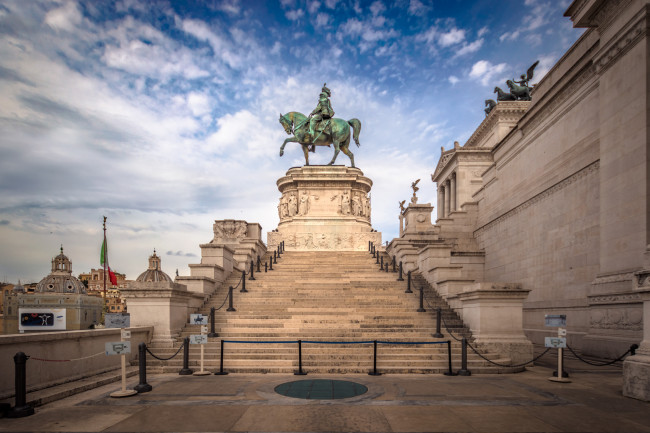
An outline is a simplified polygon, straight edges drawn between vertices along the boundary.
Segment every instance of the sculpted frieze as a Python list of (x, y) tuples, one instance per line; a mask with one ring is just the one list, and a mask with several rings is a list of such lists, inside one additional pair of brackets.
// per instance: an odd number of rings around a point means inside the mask
[(590, 316), (590, 327), (597, 329), (611, 329), (618, 330), (639, 331), (642, 329), (643, 313), (641, 308), (611, 308), (607, 309), (600, 309), (592, 311)]
[(235, 241), (245, 238), (247, 231), (247, 225), (246, 221), (226, 220), (215, 221), (213, 228), (214, 235), (213, 242)]

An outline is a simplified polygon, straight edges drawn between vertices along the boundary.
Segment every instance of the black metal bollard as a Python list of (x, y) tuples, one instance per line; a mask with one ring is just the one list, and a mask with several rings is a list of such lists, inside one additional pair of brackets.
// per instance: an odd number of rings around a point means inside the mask
[(370, 241), (368, 241), (368, 250), (370, 253), (371, 249), (371, 246), (372, 242)]
[(441, 332), (441, 316), (442, 312), (440, 307), (439, 306), (436, 310), (437, 314), (436, 321), (436, 333), (432, 335), (435, 338), (442, 338), (444, 337), (442, 333)]
[(134, 387), (134, 390), (139, 393), (143, 393), (148, 392), (152, 390), (152, 386), (147, 383), (146, 374), (146, 343), (143, 342), (138, 345), (139, 355), (139, 384)]
[(216, 310), (215, 307), (211, 307), (210, 312), (210, 332), (207, 337), (213, 338), (218, 336), (218, 335), (215, 331), (215, 314)]
[(420, 296), (419, 309), (416, 311), (419, 312), (426, 312), (426, 311), (423, 306), (424, 298), (423, 288), (424, 287), (420, 286)]
[(396, 267), (396, 256), (393, 256), (392, 265), (392, 272), (395, 273), (397, 272)]
[(411, 289), (411, 271), (408, 271), (407, 276), (407, 291), (406, 289), (405, 293), (413, 293)]
[(381, 263), (379, 261), (379, 257), (380, 255), (378, 251), (377, 252), (375, 258), (376, 256), (376, 264), (377, 264)]
[(382, 255), (380, 262), (380, 271), (383, 271), (384, 267), (384, 259)]
[(268, 263), (265, 262), (264, 265), (265, 271), (264, 269), (265, 274), (268, 270)]
[(189, 348), (190, 344), (189, 341), (189, 337), (185, 337), (184, 339), (183, 346), (183, 368), (179, 371), (179, 375), (191, 375), (193, 374), (193, 370), (189, 368)]
[(19, 352), (14, 355), (15, 371), (15, 406), (6, 414), (10, 418), (19, 418), (29, 416), (34, 414), (34, 408), (26, 403), (26, 364), (28, 357), (24, 352)]
[(463, 376), (470, 376), (471, 374), (467, 367), (467, 341), (465, 337), (462, 338), (461, 360), (461, 368), (458, 372), (458, 375)]
[(376, 256), (376, 250), (374, 245), (373, 243), (372, 250), (372, 257), (375, 258)]
[(273, 264), (277, 264), (277, 251), (274, 250), (273, 257)]
[(399, 275), (397, 281), (404, 281), (403, 276), (403, 266), (401, 261), (400, 260), (399, 267)]
[(382, 374), (377, 371), (377, 340), (373, 340), (373, 369), (371, 372), (367, 373), (372, 376), (378, 376)]
[(221, 340), (220, 347), (221, 348), (220, 353), (220, 370), (214, 373), (216, 375), (226, 375), (229, 373), (224, 371), (223, 365), (224, 357), (224, 340)]
[(281, 258), (281, 247), (278, 245), (277, 249), (278, 253), (278, 258)]
[(259, 254), (257, 257), (257, 271), (258, 273), (261, 272), (261, 260)]
[(389, 272), (389, 264), (390, 263), (386, 262), (385, 269), (386, 272)]
[(229, 301), (229, 306), (226, 311), (236, 311), (236, 310), (233, 306), (233, 294), (234, 288), (231, 286), (229, 286), (229, 295), (228, 293)]
[(302, 357), (301, 340), (298, 340), (298, 344), (299, 364), (299, 369), (296, 371), (294, 371), (294, 375), (304, 375), (308, 374), (304, 372), (302, 368)]
[(248, 292), (246, 289), (246, 272), (244, 271), (242, 271), (242, 275), (241, 279), (242, 285), (242, 289), (240, 289), (240, 292), (244, 293)]
[(273, 271), (273, 266), (274, 260), (273, 262), (273, 257), (269, 257), (269, 270), (272, 271)]
[(444, 373), (444, 375), (449, 376), (454, 376), (457, 374), (453, 373), (452, 364), (451, 345), (451, 340), (447, 340), (448, 354), (448, 366), (449, 370), (448, 371)]
[(254, 264), (253, 260), (251, 260), (250, 265), (250, 275), (249, 280), (256, 280), (254, 276)]

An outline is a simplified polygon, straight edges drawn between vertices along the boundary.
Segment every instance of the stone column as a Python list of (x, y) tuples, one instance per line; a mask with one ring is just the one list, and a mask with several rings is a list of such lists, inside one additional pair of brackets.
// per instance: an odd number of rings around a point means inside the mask
[(445, 183), (445, 209), (444, 211), (445, 217), (449, 216), (451, 209), (451, 191), (450, 180), (446, 180)]
[(444, 187), (442, 184), (438, 184), (438, 199), (437, 208), (438, 206), (437, 217), (438, 219), (443, 218), (444, 218)]
[(452, 212), (456, 210), (456, 176), (454, 172), (450, 177), (450, 205), (449, 209), (451, 213)]

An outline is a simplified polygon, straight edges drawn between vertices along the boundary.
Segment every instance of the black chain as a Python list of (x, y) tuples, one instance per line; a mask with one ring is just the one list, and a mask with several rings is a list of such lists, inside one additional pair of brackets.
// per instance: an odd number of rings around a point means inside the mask
[(150, 351), (148, 347), (146, 349), (147, 352), (152, 356), (157, 359), (162, 361), (166, 361), (171, 359), (175, 357), (180, 351), (183, 348), (184, 344), (183, 342), (175, 354), (168, 358), (162, 358), (157, 356)]
[(567, 347), (572, 354), (579, 360), (587, 364), (594, 366), (606, 366), (611, 365), (622, 360), (625, 356), (632, 352), (632, 348), (631, 348), (615, 360), (603, 363), (595, 363), (584, 359), (580, 356), (568, 345), (567, 346)]
[(502, 367), (508, 367), (512, 368), (525, 366), (536, 361), (548, 352), (552, 348), (547, 348), (546, 350), (536, 357), (535, 357), (530, 361), (519, 364), (512, 365), (508, 364), (503, 364), (495, 362), (487, 358), (480, 353), (467, 341), (467, 346), (471, 348), (477, 355), (486, 361), (495, 365)]
[(447, 325), (446, 321), (445, 321), (441, 311), (441, 318), (444, 325), (447, 331), (451, 337), (455, 340), (460, 342), (462, 340), (454, 336), (452, 332)]
[(217, 308), (214, 310), (216, 311), (220, 310), (225, 304), (228, 299), (230, 292), (231, 291), (228, 291), (222, 304)]

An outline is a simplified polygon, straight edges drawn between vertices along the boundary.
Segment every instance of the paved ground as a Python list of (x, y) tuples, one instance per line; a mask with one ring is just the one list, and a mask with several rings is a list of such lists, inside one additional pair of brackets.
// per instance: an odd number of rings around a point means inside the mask
[[(115, 432), (132, 431), (143, 432), (166, 431), (303, 432), (650, 432), (650, 404), (623, 397), (621, 393), (621, 368), (590, 368), (570, 370), (572, 383), (562, 384), (548, 381), (553, 369), (537, 365), (524, 373), (509, 375), (476, 375), (468, 377), (452, 377), (433, 375), (385, 375), (377, 377), (365, 375), (310, 375), (306, 376), (278, 375), (179, 376), (175, 374), (151, 375), (148, 381), (154, 388), (152, 392), (121, 399), (110, 398), (108, 394), (119, 389), (119, 383), (107, 385), (36, 408), (36, 414), (22, 419), (0, 419), (0, 431), (102, 431)], [(355, 381), (368, 387), (368, 392), (363, 395), (341, 400), (306, 400), (284, 397), (274, 392), (274, 387), (287, 381), (321, 378)], [(135, 377), (128, 381), (129, 388), (138, 383)]]

